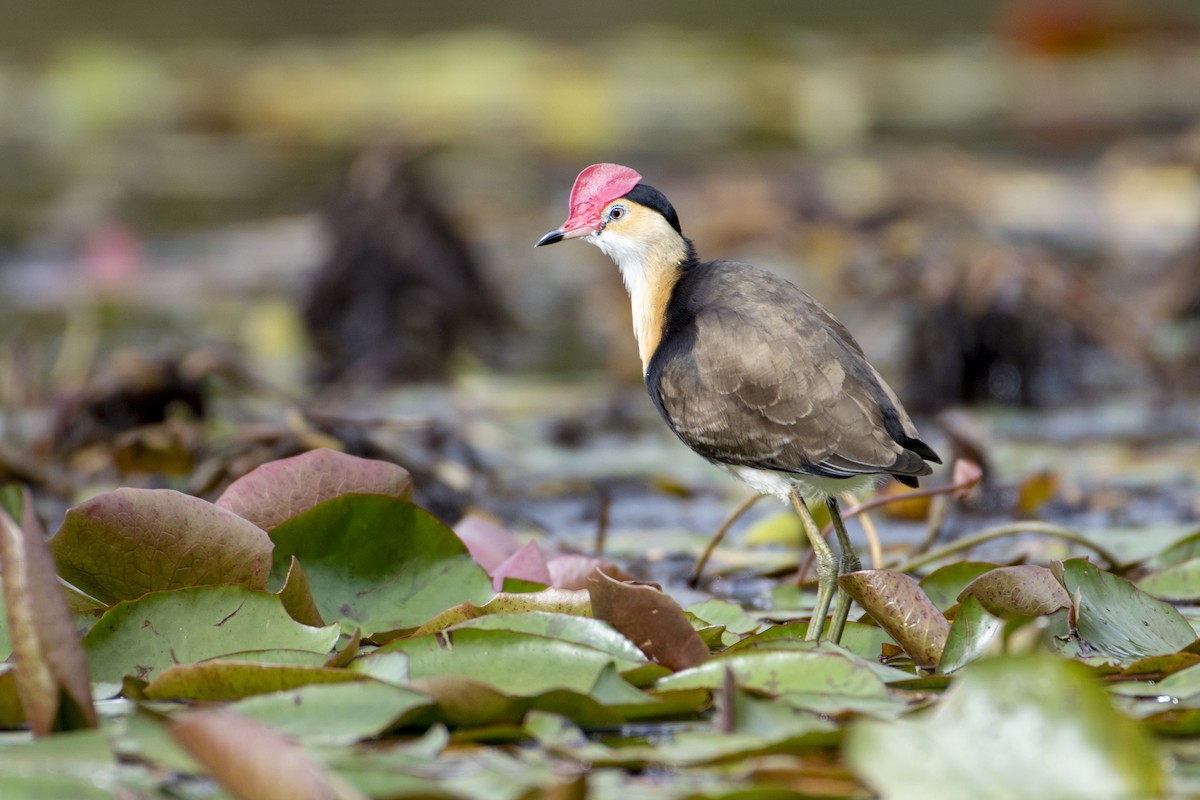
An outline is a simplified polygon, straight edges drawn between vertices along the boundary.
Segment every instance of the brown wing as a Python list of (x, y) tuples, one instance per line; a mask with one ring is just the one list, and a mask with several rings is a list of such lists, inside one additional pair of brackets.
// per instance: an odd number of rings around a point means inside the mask
[(920, 456), (933, 453), (919, 441), (912, 423), (846, 329), (811, 297), (777, 276), (742, 265), (720, 262), (702, 267), (706, 272), (686, 278), (687, 310), (675, 309), (673, 330), (669, 330), (652, 362), (648, 381), (652, 397), (677, 436), (700, 454), (717, 462), (835, 477), (884, 472), (915, 477), (931, 472)]

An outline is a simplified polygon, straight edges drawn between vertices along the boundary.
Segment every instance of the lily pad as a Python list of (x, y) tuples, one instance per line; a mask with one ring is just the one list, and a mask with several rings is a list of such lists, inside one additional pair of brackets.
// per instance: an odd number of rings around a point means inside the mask
[(349, 494), (381, 495), (411, 501), (413, 489), (411, 477), (407, 470), (390, 462), (364, 459), (324, 448), (319, 448), (297, 456), (265, 463), (233, 482), (217, 500), (216, 505), (226, 509), (269, 532), (285, 521), (303, 513), (327, 500)]
[(1160, 796), (1165, 784), (1160, 761), (1150, 738), (1134, 721), (1117, 712), (1085, 667), (1057, 657), (1041, 654), (979, 661), (963, 671), (935, 708), (907, 719), (888, 722), (862, 721), (848, 732), (844, 753), (851, 767), (867, 783), (890, 800), (957, 800), (964, 798), (1052, 797), (1061, 800)]
[(985, 610), (1002, 619), (1041, 616), (1051, 614), (1061, 608), (1070, 608), (1070, 597), (1049, 568), (1035, 565), (1019, 565), (993, 569), (970, 583), (959, 596), (960, 602), (973, 595)]
[(1153, 560), (1158, 566), (1165, 567), (1174, 565), (1200, 557), (1200, 531), (1196, 531), (1171, 544)]
[(1124, 579), (1102, 571), (1085, 559), (1073, 559), (1053, 564), (1054, 572), (1070, 596), (1078, 602), (1077, 627), (1079, 636), (1093, 649), (1106, 656), (1128, 663), (1147, 656), (1173, 653), (1192, 643), (1196, 638), (1195, 631), (1177, 609), (1141, 591)]
[(747, 634), (757, 631), (761, 626), (760, 620), (747, 612), (740, 605), (716, 598), (712, 598), (692, 605), (685, 609), (699, 619), (709, 624), (720, 625), (733, 634)]
[(143, 690), (147, 699), (178, 699), (212, 701), (235, 700), (251, 696), (284, 691), (314, 684), (358, 682), (368, 680), (366, 676), (347, 670), (308, 665), (259, 663), (237, 660), (215, 659), (193, 664), (180, 664), (165, 668)]
[(839, 585), (852, 596), (874, 620), (880, 624), (919, 666), (931, 668), (939, 662), (950, 626), (946, 618), (924, 593), (914, 579), (902, 573), (886, 570), (862, 570), (839, 577)]
[(1200, 558), (1192, 558), (1172, 565), (1145, 577), (1137, 583), (1139, 589), (1161, 599), (1180, 601), (1192, 601), (1200, 599)]
[(298, 622), (314, 627), (324, 627), (326, 623), (322, 618), (313, 598), (306, 573), (298, 560), (293, 555), (287, 570), (283, 585), (277, 593), (284, 607), (292, 618)]
[(653, 661), (673, 670), (683, 669), (701, 663), (709, 657), (709, 650), (692, 626), (683, 610), (671, 597), (655, 587), (619, 582), (598, 569), (589, 579), (588, 585), (594, 616), (606, 621), (636, 645)]
[[(895, 644), (888, 633), (878, 626), (854, 621), (847, 621), (839, 646), (864, 659), (877, 662), (881, 655), (883, 644)], [(726, 649), (726, 654), (749, 648), (768, 648), (783, 643), (802, 643), (808, 627), (807, 620), (771, 626), (758, 633), (747, 637)]]
[[(0, 747), (0, 796), (8, 800), (56, 800), (63, 798), (86, 800), (112, 798), (111, 788), (117, 784), (120, 772), (110, 744), (108, 732), (90, 730), (63, 733), (15, 746)], [(108, 789), (101, 789), (107, 783)]]
[(378, 495), (345, 495), (325, 502), (275, 528), (270, 535), (275, 542), (273, 580), (282, 582), (294, 555), (303, 566), (318, 610), (323, 620), (339, 620), (348, 632), (359, 626), (365, 634), (415, 627), (446, 609), (465, 602), (480, 604), (493, 597), (491, 582), (455, 534), (427, 512), (407, 501)]
[(603, 669), (614, 661), (613, 656), (594, 648), (559, 639), (505, 630), (488, 630), (465, 627), (441, 632), (435, 635), (394, 640), (375, 653), (402, 652), (407, 655), (409, 672), (413, 680), (429, 677), (457, 675), (481, 682), (511, 696), (532, 696), (556, 689), (567, 689), (585, 694), (591, 691)]
[(340, 629), (335, 625), (315, 629), (295, 622), (286, 612), (277, 596), (234, 586), (214, 586), (153, 593), (143, 598), (118, 604), (105, 613), (84, 638), (83, 644), (95, 680), (119, 681), (127, 675), (150, 680), (164, 668), (174, 664), (195, 662), (227, 654), (255, 649), (278, 648), (328, 653), (337, 641)]
[(592, 613), (591, 600), (587, 591), (550, 588), (538, 592), (498, 593), (486, 603), (478, 606), (468, 602), (450, 608), (427, 621), (413, 632), (414, 636), (427, 635), (466, 621), (493, 614), (516, 614), (540, 612), (590, 617)]
[(69, 510), (58, 533), (49, 542), (63, 578), (90, 596), (109, 605), (153, 592), (203, 585), (234, 584), (265, 591), (271, 563), (271, 541), (263, 530), (233, 513), (198, 498), (167, 489), (140, 489), (122, 488), (98, 496)]
[(714, 658), (704, 664), (663, 678), (654, 687), (660, 691), (693, 688), (717, 689), (723, 686), (727, 669), (731, 671), (737, 687), (753, 689), (777, 695), (787, 693), (804, 692), (864, 696), (883, 696), (887, 694), (886, 686), (869, 665), (847, 655), (815, 649), (805, 650), (744, 650), (731, 655)]
[(1200, 665), (1194, 665), (1172, 674), (1156, 682), (1142, 681), (1131, 681), (1114, 684), (1112, 689), (1115, 693), (1127, 696), (1155, 698), (1163, 697), (1172, 699), (1177, 702), (1191, 700), (1200, 696)]
[(981, 657), (1003, 629), (1003, 620), (989, 612), (975, 595), (967, 594), (960, 606), (950, 629), (937, 671), (942, 674), (949, 674), (960, 669), (968, 663)]
[(605, 622), (587, 617), (534, 611), (535, 612), (485, 615), (460, 624), (449, 630), (453, 632), (469, 629), (486, 630), (499, 630), (532, 634), (585, 646), (607, 654), (623, 669), (644, 665), (648, 662), (640, 649)]
[[(12, 649), (12, 674), (24, 713), (35, 735), (44, 737), (55, 731), (97, 727), (98, 721), (92, 701), (88, 669), (71, 616), (56, 579), (54, 562), (41, 532), (32, 525), (19, 526), (6, 510), (0, 509), (0, 562), (2, 566), (4, 608)], [(23, 505), (27, 507), (33, 502), (26, 491), (23, 495)]]
[(996, 563), (963, 561), (947, 564), (938, 568), (920, 580), (919, 585), (938, 609), (944, 612), (957, 603), (962, 590), (980, 576), (998, 568)]
[(520, 547), (491, 571), (493, 587), (498, 592), (505, 586), (506, 580), (515, 580), (544, 587), (550, 584), (551, 578), (545, 557), (535, 540), (530, 540)]
[(232, 709), (248, 718), (257, 720), (302, 743), (334, 745), (351, 743), (379, 735), (390, 728), (405, 715), (430, 704), (430, 698), (412, 690), (370, 680), (352, 684), (320, 684), (251, 697), (238, 702)]
[(228, 709), (207, 709), (190, 712), (170, 722), (168, 728), (173, 738), (211, 773), (218, 783), (234, 796), (262, 800), (293, 800), (297, 798), (338, 798), (342, 800), (358, 800), (366, 797), (334, 776), (328, 774), (318, 761), (283, 734), (258, 721), (244, 717)]
[(18, 693), (13, 663), (0, 664), (0, 727), (17, 727), (27, 723), (27, 718)]

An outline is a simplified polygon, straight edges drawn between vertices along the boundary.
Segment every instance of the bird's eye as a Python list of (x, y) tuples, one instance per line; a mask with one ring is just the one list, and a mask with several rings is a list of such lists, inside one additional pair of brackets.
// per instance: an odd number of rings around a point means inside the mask
[(615, 206), (611, 207), (607, 215), (609, 220), (620, 220), (625, 214), (625, 207), (616, 204)]

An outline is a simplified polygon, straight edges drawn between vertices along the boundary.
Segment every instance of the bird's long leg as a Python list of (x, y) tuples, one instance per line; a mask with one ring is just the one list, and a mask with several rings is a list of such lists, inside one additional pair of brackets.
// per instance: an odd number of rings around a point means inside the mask
[[(837, 568), (837, 576), (841, 576), (861, 569), (861, 563), (850, 541), (844, 525), (836, 498), (831, 496), (825, 501), (839, 541), (840, 555)], [(830, 625), (829, 640), (835, 644), (839, 643), (849, 614), (851, 599), (848, 593), (839, 589), (837, 602)]]
[(800, 520), (814, 552), (815, 568), (818, 580), (817, 597), (812, 616), (805, 635), (805, 640), (814, 641), (819, 638), (833, 595), (837, 588), (836, 582), (839, 566), (832, 549), (824, 539), (802, 498), (794, 489), (790, 496), (791, 502)]

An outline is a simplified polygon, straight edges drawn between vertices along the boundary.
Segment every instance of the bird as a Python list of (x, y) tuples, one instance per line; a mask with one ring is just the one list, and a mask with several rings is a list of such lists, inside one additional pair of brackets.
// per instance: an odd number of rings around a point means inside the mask
[[(672, 432), (695, 453), (732, 473), (756, 491), (776, 497), (794, 509), (811, 544), (818, 581), (817, 597), (804, 639), (819, 640), (835, 593), (838, 597), (826, 638), (840, 642), (852, 599), (838, 588), (838, 576), (862, 569), (840, 514), (838, 494), (866, 489), (889, 476), (914, 489), (941, 459), (921, 438), (897, 396), (871, 364), (847, 328), (811, 296), (786, 279), (759, 267), (728, 260), (700, 261), (693, 242), (683, 234), (678, 214), (668, 199), (631, 167), (601, 162), (584, 168), (572, 185), (567, 221), (535, 242), (538, 247), (578, 238), (595, 245), (615, 262), (631, 300), (634, 331), (649, 397)], [(840, 556), (822, 537), (807, 503), (825, 503), (837, 534)]]

